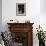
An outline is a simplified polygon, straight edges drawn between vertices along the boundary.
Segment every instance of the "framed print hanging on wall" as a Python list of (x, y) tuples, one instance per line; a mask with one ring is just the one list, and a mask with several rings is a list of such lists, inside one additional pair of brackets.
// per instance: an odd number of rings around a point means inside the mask
[(26, 14), (26, 3), (16, 3), (16, 15), (19, 16), (25, 16)]

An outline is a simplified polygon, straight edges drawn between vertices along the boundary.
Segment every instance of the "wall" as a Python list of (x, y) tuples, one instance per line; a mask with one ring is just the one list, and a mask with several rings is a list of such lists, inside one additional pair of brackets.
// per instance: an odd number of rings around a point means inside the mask
[[(3, 29), (1, 30), (6, 31), (7, 31), (8, 28), (7, 23), (8, 21), (12, 19), (16, 19), (20, 21), (18, 22), (25, 22), (25, 20), (30, 20), (31, 23), (34, 23), (33, 28), (33, 44), (34, 46), (38, 46), (38, 40), (36, 36), (36, 26), (37, 28), (40, 23), (41, 25), (42, 26), (44, 30), (46, 30), (45, 26), (46, 28), (46, 22), (43, 20), (46, 20), (46, 15), (42, 14), (43, 12), (42, 11), (42, 7), (45, 5), (42, 5), (42, 2), (43, 0), (42, 1), (38, 0), (2, 0), (2, 23)], [(16, 3), (19, 3), (17, 2), (21, 3), (25, 3), (26, 1), (26, 16), (16, 16)], [(44, 4), (44, 3), (43, 2), (43, 4)]]
[(3, 31), (1, 30), (2, 26), (2, 0), (0, 0), (0, 31)]
[(44, 13), (45, 15), (46, 11), (46, 0), (40, 0), (40, 5), (41, 9), (40, 7), (42, 13)]
[(46, 18), (46, 0), (40, 0), (40, 23), (44, 30), (45, 32), (46, 30), (46, 20), (45, 22)]
[[(37, 23), (38, 22), (39, 23), (40, 16), (39, 18), (40, 12), (40, 0), (39, 1), (35, 0), (36, 1), (32, 0), (19, 0), (21, 1), (17, 0), (18, 1), (14, 0), (2, 0), (2, 20), (4, 27), (6, 22), (7, 24), (7, 20), (8, 21), (11, 19), (15, 19), (20, 20), (18, 21), (23, 22), (27, 19), (28, 19), (32, 22)], [(17, 2), (22, 2), (22, 3), (26, 2), (26, 16), (16, 16), (16, 2), (19, 3)], [(30, 6), (30, 7), (29, 8), (29, 6)], [(20, 19), (18, 19), (18, 18), (19, 18)], [(22, 18), (23, 18), (23, 19), (22, 20)], [(37, 20), (38, 20), (38, 21), (37, 22)]]

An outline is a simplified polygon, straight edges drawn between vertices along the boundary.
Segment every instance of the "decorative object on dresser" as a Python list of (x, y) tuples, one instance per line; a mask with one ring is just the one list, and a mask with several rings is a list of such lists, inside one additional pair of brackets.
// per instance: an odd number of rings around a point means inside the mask
[(20, 22), (16, 19), (11, 19), (11, 20), (7, 22), (11, 23), (18, 23)]
[(24, 46), (33, 46), (33, 29), (32, 31), (33, 26), (32, 28), (33, 23), (6, 23), (10, 26), (8, 27), (10, 32), (11, 32), (12, 37), (12, 41), (16, 44), (13, 45)]

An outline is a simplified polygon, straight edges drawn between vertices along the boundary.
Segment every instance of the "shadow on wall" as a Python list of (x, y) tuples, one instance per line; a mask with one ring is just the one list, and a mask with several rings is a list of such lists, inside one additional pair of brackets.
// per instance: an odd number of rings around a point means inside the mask
[(1, 30), (2, 26), (2, 0), (0, 0), (0, 31), (3, 31)]
[(0, 33), (2, 30), (2, 17), (0, 15)]

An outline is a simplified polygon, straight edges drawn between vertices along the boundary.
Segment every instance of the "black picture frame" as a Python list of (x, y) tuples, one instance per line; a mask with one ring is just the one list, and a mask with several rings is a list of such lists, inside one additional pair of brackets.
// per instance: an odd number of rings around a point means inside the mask
[(26, 16), (26, 3), (16, 3), (16, 15), (19, 16)]

